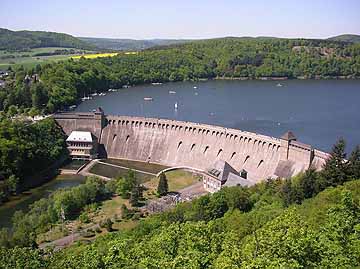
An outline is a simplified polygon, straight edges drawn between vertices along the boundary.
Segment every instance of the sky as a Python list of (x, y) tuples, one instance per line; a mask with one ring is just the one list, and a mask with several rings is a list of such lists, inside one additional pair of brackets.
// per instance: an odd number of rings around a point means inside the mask
[(93, 0), (0, 0), (0, 28), (6, 28), (12, 30), (36, 30), (62, 32), (76, 36), (91, 37), (126, 38), (141, 39), (164, 38), (209, 38), (229, 36), (266, 36), (287, 37), (324, 38), (345, 33), (360, 34), (360, 0), (225, 0)]

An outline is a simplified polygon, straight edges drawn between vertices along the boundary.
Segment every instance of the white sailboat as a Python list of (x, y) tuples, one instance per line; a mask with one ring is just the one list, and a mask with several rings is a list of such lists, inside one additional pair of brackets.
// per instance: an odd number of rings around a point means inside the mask
[(178, 108), (178, 103), (176, 102), (174, 106), (176, 111)]

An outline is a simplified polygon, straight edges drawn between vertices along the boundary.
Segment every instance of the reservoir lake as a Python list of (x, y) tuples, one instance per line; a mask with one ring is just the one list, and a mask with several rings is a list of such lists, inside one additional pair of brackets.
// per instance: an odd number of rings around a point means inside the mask
[[(144, 85), (121, 89), (116, 92), (109, 92), (104, 96), (94, 96), (92, 100), (83, 101), (75, 111), (88, 112), (101, 106), (108, 115), (124, 115), (162, 118), (203, 123), (228, 127), (278, 137), (289, 130), (293, 131), (299, 141), (310, 144), (316, 148), (329, 152), (336, 141), (340, 136), (346, 139), (348, 153), (360, 142), (360, 80), (291, 80), (281, 81), (281, 87), (278, 81), (259, 81), (249, 80), (245, 81), (231, 80), (209, 80), (211, 81), (166, 83), (159, 85)], [(153, 101), (144, 101), (145, 97), (151, 97)]]

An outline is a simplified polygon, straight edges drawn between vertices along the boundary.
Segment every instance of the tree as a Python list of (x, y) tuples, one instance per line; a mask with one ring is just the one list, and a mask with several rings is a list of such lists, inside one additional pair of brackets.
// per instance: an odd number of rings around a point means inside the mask
[(348, 162), (348, 173), (349, 173), (348, 177), (351, 179), (360, 179), (360, 145), (357, 145), (350, 155)]
[(41, 83), (33, 83), (31, 86), (31, 93), (32, 105), (33, 107), (38, 109), (43, 108), (46, 104), (48, 100), (47, 92), (43, 84)]
[(116, 187), (116, 193), (122, 197), (124, 199), (128, 199), (130, 197), (129, 192), (129, 184), (128, 184), (126, 179), (122, 178), (118, 178), (117, 180)]
[(3, 228), (1, 229), (0, 230), (0, 247), (10, 248), (8, 247), (10, 247), (10, 243), (11, 239), (9, 234), (9, 230), (7, 228)]
[(161, 173), (159, 177), (159, 181), (157, 189), (158, 194), (161, 196), (166, 195), (168, 191), (168, 182), (165, 174), (163, 173)]
[(329, 186), (336, 186), (346, 181), (347, 177), (347, 166), (345, 160), (346, 156), (345, 149), (346, 144), (344, 139), (341, 137), (333, 147), (332, 151), (329, 158), (327, 159), (325, 164), (321, 173), (321, 179), (318, 186), (318, 192), (324, 189)]
[(341, 192), (341, 199), (340, 203), (332, 207), (328, 210), (326, 223), (322, 228), (319, 237), (319, 244), (321, 251), (322, 260), (318, 267), (325, 268), (338, 268), (342, 267), (353, 268), (359, 266), (360, 256), (360, 239), (359, 235), (360, 225), (360, 207), (353, 199), (352, 193), (346, 189)]
[(19, 185), (19, 177), (18, 179), (15, 175), (11, 175), (6, 181), (5, 179), (5, 184), (7, 185), (9, 192), (11, 192), (17, 194)]
[(15, 116), (18, 112), (18, 107), (14, 105), (11, 105), (8, 109), (8, 110), (7, 114), (11, 117)]
[(292, 180), (290, 179), (285, 179), (282, 185), (282, 189), (281, 190), (282, 196), (284, 203), (285, 206), (288, 206), (293, 202), (292, 197)]
[(136, 207), (137, 205), (138, 207), (140, 195), (139, 190), (140, 187), (137, 185), (133, 187), (131, 191), (130, 199), (130, 203), (131, 205)]
[(48, 262), (43, 256), (44, 253), (41, 250), (29, 248), (14, 247), (9, 249), (5, 248), (0, 248), (0, 268), (31, 268), (33, 269), (48, 268)]
[(121, 209), (121, 214), (122, 218), (126, 220), (130, 219), (133, 214), (132, 213), (127, 207), (125, 204), (122, 204)]
[(300, 186), (302, 189), (305, 200), (306, 199), (313, 197), (316, 194), (315, 189), (316, 191), (316, 186), (317, 178), (318, 178), (316, 170), (313, 168), (309, 168), (309, 169), (305, 171), (304, 175), (300, 178), (300, 183), (299, 181)]

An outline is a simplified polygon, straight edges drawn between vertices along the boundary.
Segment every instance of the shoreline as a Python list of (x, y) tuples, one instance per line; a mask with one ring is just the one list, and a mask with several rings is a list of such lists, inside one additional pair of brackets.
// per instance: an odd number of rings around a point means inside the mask
[(360, 79), (360, 77), (352, 76), (344, 76), (326, 77), (318, 76), (312, 77), (300, 76), (298, 77), (293, 78), (287, 77), (259, 77), (255, 78), (251, 77), (218, 77), (206, 79), (199, 79), (200, 81), (203, 80), (237, 80), (244, 81), (248, 80), (261, 81), (275, 81), (296, 80), (356, 80)]

